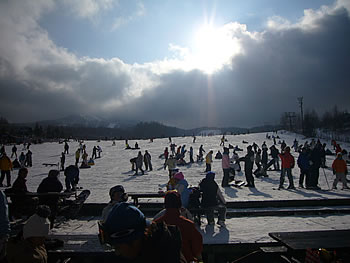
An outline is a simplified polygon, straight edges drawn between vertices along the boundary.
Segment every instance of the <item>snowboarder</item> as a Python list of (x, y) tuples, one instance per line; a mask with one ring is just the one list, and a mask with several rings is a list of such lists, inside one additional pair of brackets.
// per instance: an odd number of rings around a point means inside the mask
[(73, 191), (77, 190), (76, 189), (76, 185), (78, 184), (79, 180), (79, 169), (74, 165), (69, 165), (64, 171), (65, 179), (66, 191), (68, 192), (72, 190)]
[(99, 158), (101, 158), (102, 149), (98, 144), (96, 148), (97, 149), (98, 157)]
[(226, 147), (224, 146), (225, 140), (225, 136), (223, 135), (221, 139), (220, 146)]

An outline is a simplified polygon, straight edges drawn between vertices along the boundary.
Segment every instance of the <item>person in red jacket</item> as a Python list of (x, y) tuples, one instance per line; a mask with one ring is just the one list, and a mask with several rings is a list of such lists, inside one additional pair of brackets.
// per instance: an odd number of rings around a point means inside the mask
[(180, 230), (182, 238), (182, 252), (188, 263), (189, 262), (197, 262), (201, 259), (201, 255), (203, 247), (203, 240), (202, 236), (198, 230), (196, 229), (195, 225), (192, 221), (187, 219), (180, 215), (180, 209), (182, 205), (180, 196), (177, 191), (169, 191), (165, 196), (165, 206), (166, 210), (164, 215), (154, 220), (155, 223), (164, 222), (169, 225), (173, 225), (177, 226)]
[(333, 162), (332, 166), (333, 170), (333, 174), (337, 176), (336, 177), (333, 183), (333, 189), (337, 189), (337, 185), (340, 180), (343, 184), (343, 188), (341, 189), (349, 189), (349, 187), (347, 185), (346, 176), (348, 172), (347, 169), (347, 165), (345, 161), (342, 157), (342, 153), (338, 152), (337, 157)]
[(295, 161), (293, 156), (290, 153), (290, 148), (288, 145), (280, 155), (279, 153), (279, 156), (282, 162), (282, 168), (281, 172), (279, 188), (277, 189), (284, 189), (283, 185), (284, 183), (285, 174), (287, 174), (289, 182), (288, 190), (289, 189), (295, 189), (293, 180), (292, 171), (295, 165)]

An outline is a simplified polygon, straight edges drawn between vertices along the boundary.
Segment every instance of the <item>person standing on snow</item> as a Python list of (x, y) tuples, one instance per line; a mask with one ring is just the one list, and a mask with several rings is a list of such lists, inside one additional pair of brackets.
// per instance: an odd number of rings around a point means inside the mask
[(206, 162), (206, 168), (205, 172), (207, 172), (211, 171), (211, 165), (213, 161), (212, 158), (213, 160), (212, 154), (213, 156), (213, 151), (211, 150), (206, 156), (205, 160)]
[(310, 187), (310, 180), (309, 171), (310, 167), (309, 158), (309, 154), (307, 148), (303, 147), (303, 148), (297, 160), (298, 167), (300, 168), (299, 186), (300, 188), (304, 188), (304, 177), (305, 179), (305, 186), (306, 188)]
[(224, 150), (222, 156), (222, 161), (223, 177), (221, 185), (223, 187), (229, 187), (229, 175), (230, 167), (229, 152), (229, 148), (225, 147), (224, 146)]
[(140, 152), (139, 150), (138, 155), (136, 159), (136, 170), (134, 175), (137, 175), (138, 174), (138, 170), (140, 170), (142, 172), (142, 176), (144, 174), (144, 170), (142, 169), (143, 163), (143, 157), (141, 151)]
[(152, 170), (151, 156), (147, 150), (145, 150), (144, 158), (145, 170), (148, 170), (148, 168), (151, 172)]
[(348, 174), (347, 165), (345, 161), (342, 157), (342, 154), (338, 152), (337, 156), (338, 157), (334, 160), (332, 165), (333, 173), (336, 177), (333, 183), (333, 189), (337, 189), (337, 185), (340, 180), (343, 184), (343, 186), (342, 190), (346, 189), (350, 189), (347, 185), (346, 176)]
[(281, 154), (279, 154), (280, 159), (281, 157), (282, 165), (281, 164), (282, 168), (280, 179), (279, 190), (285, 188), (283, 187), (284, 179), (285, 175), (287, 174), (289, 182), (289, 185), (287, 189), (295, 189), (293, 180), (292, 171), (295, 165), (295, 161), (293, 156), (290, 153), (290, 148), (288, 145)]
[(254, 179), (252, 169), (253, 171), (254, 161), (254, 153), (250, 144), (247, 148), (247, 153), (244, 157), (240, 158), (240, 161), (244, 161), (245, 165), (244, 167), (245, 175), (247, 183), (245, 186), (247, 187), (251, 187), (255, 188)]

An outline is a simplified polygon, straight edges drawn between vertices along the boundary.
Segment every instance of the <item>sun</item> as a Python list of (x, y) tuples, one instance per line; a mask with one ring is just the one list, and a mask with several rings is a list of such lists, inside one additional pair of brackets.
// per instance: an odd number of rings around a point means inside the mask
[(203, 24), (197, 31), (194, 35), (193, 40), (192, 56), (193, 62), (199, 70), (200, 69), (207, 73), (212, 73), (221, 68), (229, 61), (233, 54), (237, 52), (238, 46), (235, 39), (231, 36), (229, 31), (227, 31), (225, 27), (216, 27), (212, 25), (208, 24)]

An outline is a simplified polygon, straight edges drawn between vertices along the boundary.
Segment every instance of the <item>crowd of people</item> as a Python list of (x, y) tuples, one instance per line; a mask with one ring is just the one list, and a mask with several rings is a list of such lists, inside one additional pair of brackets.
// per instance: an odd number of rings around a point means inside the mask
[[(128, 194), (122, 185), (113, 186), (109, 191), (110, 201), (103, 210), (99, 224), (99, 233), (101, 242), (110, 244), (121, 259), (161, 262), (166, 258), (171, 262), (198, 262), (202, 260), (203, 238), (195, 226), (193, 216), (190, 211), (193, 206), (192, 195), (197, 189), (200, 193), (199, 206), (204, 211), (208, 227), (215, 224), (215, 210), (218, 215), (216, 223), (220, 227), (225, 227), (226, 213), (226, 201), (215, 179), (216, 175), (212, 166), (214, 151), (210, 149), (206, 152), (203, 145), (198, 147), (197, 163), (205, 162), (205, 176), (196, 187), (191, 187), (185, 177), (185, 172), (180, 170), (181, 166), (194, 163), (194, 150), (192, 145), (187, 152), (185, 144), (178, 146), (169, 137), (169, 145), (159, 157), (164, 159), (163, 169), (168, 168), (169, 179), (164, 197), (164, 208), (150, 223), (139, 209), (128, 202)], [(216, 152), (215, 159), (221, 159), (221, 168), (223, 172), (221, 187), (229, 187), (236, 174), (244, 173), (247, 187), (256, 188), (255, 178), (268, 177), (268, 170), (280, 171), (279, 190), (284, 189), (285, 177), (289, 178), (287, 189), (295, 189), (293, 174), (296, 163), (299, 168), (300, 175), (298, 182), (300, 188), (319, 189), (319, 170), (326, 167), (326, 145), (314, 140), (300, 144), (296, 139), (290, 147), (284, 140), (276, 142), (277, 136), (272, 137), (273, 143), (269, 148), (264, 141), (260, 147), (255, 142), (247, 146), (244, 156), (239, 157), (240, 147), (224, 146), (228, 141), (223, 135), (219, 145), (224, 150)], [(58, 197), (33, 198), (27, 195), (10, 197), (13, 204), (39, 207), (26, 222), (21, 232), (15, 237), (9, 238), (10, 229), (9, 224), (7, 201), (4, 193), (0, 190), (0, 259), (7, 253), (7, 262), (21, 262), (21, 257), (13, 251), (24, 251), (22, 255), (40, 258), (41, 262), (47, 262), (47, 254), (44, 243), (58, 209)], [(29, 171), (26, 165), (20, 165), (17, 178), (11, 186), (12, 157), (17, 159), (16, 151), (12, 148), (11, 159), (7, 155), (3, 147), (0, 158), (1, 180), (1, 187), (6, 176), (8, 193), (28, 193), (26, 182)], [(65, 141), (60, 168), (64, 171), (66, 191), (74, 191), (79, 181), (79, 169), (89, 165), (86, 146), (81, 143), (75, 153), (75, 164), (65, 167), (65, 157), (69, 152), (69, 144)], [(340, 180), (343, 189), (349, 189), (346, 178), (349, 155), (339, 144), (331, 142), (337, 155), (331, 166), (335, 177), (332, 187), (336, 189)], [(38, 186), (37, 193), (59, 192), (63, 191), (63, 186), (58, 177), (60, 170), (52, 169)], [(146, 149), (143, 155), (141, 151), (130, 162), (135, 175), (153, 170), (151, 154)], [(93, 146), (91, 160), (101, 157), (101, 146)], [(81, 166), (77, 167), (82, 156)], [(267, 134), (266, 138), (272, 140)], [(295, 155), (290, 150), (294, 149)], [(185, 157), (189, 157), (188, 163)]]

